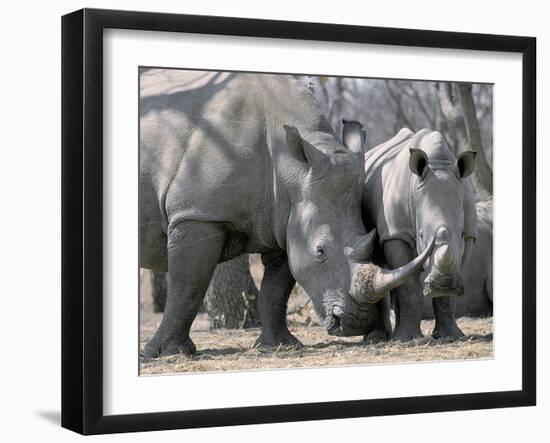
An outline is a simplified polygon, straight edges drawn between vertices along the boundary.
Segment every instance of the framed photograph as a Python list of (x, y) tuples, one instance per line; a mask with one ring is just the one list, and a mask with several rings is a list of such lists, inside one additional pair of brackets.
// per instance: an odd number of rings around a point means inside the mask
[(83, 434), (94, 434), (524, 406), (536, 404), (536, 145), (536, 38), (217, 17), (84, 9), (62, 17), (62, 426)]

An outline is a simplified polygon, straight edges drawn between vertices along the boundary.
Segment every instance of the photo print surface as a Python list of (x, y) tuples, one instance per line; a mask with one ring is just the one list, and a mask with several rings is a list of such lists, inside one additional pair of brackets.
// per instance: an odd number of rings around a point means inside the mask
[(491, 84), (214, 71), (143, 67), (139, 68), (139, 171), (140, 375), (249, 370), (493, 358), (493, 88)]

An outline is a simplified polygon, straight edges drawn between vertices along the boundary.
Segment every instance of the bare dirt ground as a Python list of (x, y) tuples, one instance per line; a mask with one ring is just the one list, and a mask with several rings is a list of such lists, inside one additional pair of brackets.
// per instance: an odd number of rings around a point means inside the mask
[[(199, 314), (193, 326), (191, 336), (199, 351), (191, 358), (181, 355), (168, 356), (155, 359), (146, 359), (141, 357), (140, 374), (145, 375), (190, 372), (236, 371), (241, 370), (302, 367), (319, 367), (349, 365), (444, 360), (481, 359), (493, 358), (493, 318), (461, 318), (458, 322), (466, 336), (458, 340), (434, 340), (429, 335), (433, 328), (433, 320), (422, 321), (422, 328), (425, 338), (406, 343), (393, 341), (370, 344), (364, 343), (361, 337), (342, 338), (329, 336), (322, 326), (299, 324), (290, 325), (290, 330), (305, 346), (300, 350), (279, 350), (267, 353), (261, 352), (253, 347), (260, 329), (236, 330), (219, 329), (210, 331), (207, 314)], [(154, 333), (162, 315), (150, 312), (142, 317), (142, 324), (140, 340), (140, 355), (145, 344)]]

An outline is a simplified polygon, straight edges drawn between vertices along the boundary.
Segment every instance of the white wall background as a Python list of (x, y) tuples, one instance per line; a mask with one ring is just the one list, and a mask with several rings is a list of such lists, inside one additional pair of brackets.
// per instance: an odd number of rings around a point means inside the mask
[[(466, 0), (447, 8), (441, 1), (356, 2), (341, 0), (333, 4), (317, 1), (278, 0), (273, 2), (206, 0), (192, 3), (161, 0), (61, 1), (48, 2), (5, 2), (2, 9), (0, 87), (0, 203), (0, 255), (2, 310), (0, 317), (1, 345), (0, 382), (0, 434), (4, 441), (71, 441), (83, 438), (59, 427), (60, 395), (60, 16), (83, 6), (91, 7), (250, 17), (458, 31), (527, 35), (538, 37), (538, 72), (539, 226), (548, 225), (550, 213), (549, 180), (541, 178), (543, 171), (550, 171), (550, 155), (542, 156), (544, 123), (550, 121), (550, 111), (543, 112), (543, 105), (550, 105), (549, 89), (544, 87), (542, 79), (550, 76), (550, 36), (544, 2), (525, 0), (509, 5)], [(528, 408), (329, 421), (135, 434), (100, 437), (94, 440), (159, 441), (237, 441), (241, 442), (310, 441), (340, 441), (348, 439), (398, 441), (401, 437), (410, 442), (436, 440), (445, 442), (484, 441), (524, 441), (531, 437), (541, 442), (549, 436), (550, 390), (548, 381), (550, 328), (541, 314), (550, 308), (550, 303), (541, 296), (548, 290), (550, 283), (539, 278), (538, 407)], [(541, 252), (550, 248), (549, 237), (539, 227), (539, 276), (550, 266), (550, 256)]]

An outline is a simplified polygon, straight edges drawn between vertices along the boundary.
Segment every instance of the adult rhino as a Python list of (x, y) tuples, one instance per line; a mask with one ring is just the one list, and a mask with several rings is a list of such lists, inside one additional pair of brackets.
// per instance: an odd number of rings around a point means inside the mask
[(140, 79), (140, 266), (168, 272), (168, 293), (163, 319), (155, 335), (145, 346), (144, 356), (151, 357), (181, 352), (191, 354), (197, 350), (188, 334), (216, 265), (246, 252), (261, 253), (265, 269), (259, 301), (262, 330), (257, 344), (264, 347), (302, 345), (289, 331), (286, 322), (287, 299), (297, 280), (311, 297), (318, 314), (331, 334), (352, 335), (368, 334), (378, 320), (376, 310), (362, 300), (378, 299), (421, 267), (430, 251), (397, 270), (388, 271), (365, 262), (372, 251), (374, 231), (367, 235), (361, 219), (361, 204), (364, 170), (360, 161), (362, 152), (346, 149), (322, 115), (311, 91), (289, 76), (153, 69), (142, 72)]
[[(368, 151), (365, 156), (365, 179), (363, 203), (363, 218), (367, 229), (377, 228), (379, 239), (378, 259), (391, 268), (396, 268), (411, 261), (435, 236), (435, 247), (425, 266), (425, 278), (420, 279), (420, 273), (395, 289), (392, 295), (396, 316), (396, 325), (393, 337), (402, 340), (408, 340), (423, 336), (420, 327), (423, 311), (424, 296), (432, 296), (436, 322), (432, 336), (437, 337), (456, 337), (464, 335), (456, 323), (454, 314), (455, 296), (463, 295), (464, 287), (461, 268), (467, 262), (476, 237), (476, 215), (473, 190), (466, 178), (473, 172), (475, 163), (475, 151), (467, 151), (455, 158), (440, 133), (425, 129), (415, 133), (407, 129), (402, 129), (397, 135), (388, 141)], [(357, 122), (344, 121), (343, 132), (343, 143), (350, 149), (365, 144), (365, 134), (362, 126)]]
[[(476, 203), (477, 221), (477, 237), (471, 252), (470, 258), (463, 268), (464, 284), (464, 296), (456, 298), (455, 317), (468, 316), (488, 316), (493, 314), (493, 231), (492, 222), (493, 216), (492, 201), (480, 201)], [(423, 318), (433, 318), (434, 314), (431, 297), (425, 297)]]

